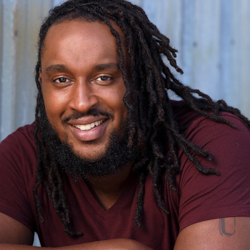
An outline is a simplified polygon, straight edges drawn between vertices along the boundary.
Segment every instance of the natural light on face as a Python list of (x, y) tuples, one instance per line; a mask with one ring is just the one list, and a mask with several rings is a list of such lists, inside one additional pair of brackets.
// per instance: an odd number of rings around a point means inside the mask
[[(61, 140), (65, 138), (72, 147), (73, 152), (77, 153), (84, 158), (95, 159), (105, 154), (111, 133), (115, 132), (119, 135), (122, 120), (126, 120), (127, 114), (127, 110), (124, 104), (123, 99), (126, 89), (124, 83), (122, 74), (119, 68), (119, 57), (117, 51), (116, 38), (112, 35), (108, 26), (99, 22), (89, 22), (79, 19), (63, 22), (52, 26), (48, 32), (45, 41), (46, 48), (43, 52), (41, 61), (42, 65), (42, 71), (40, 75), (43, 96), (47, 115), (50, 122), (52, 124)], [(116, 26), (117, 31), (123, 36), (119, 28)]]

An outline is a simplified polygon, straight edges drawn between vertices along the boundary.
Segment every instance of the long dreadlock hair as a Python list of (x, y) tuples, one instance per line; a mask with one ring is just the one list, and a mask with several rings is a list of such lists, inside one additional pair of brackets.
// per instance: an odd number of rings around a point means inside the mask
[[(206, 117), (216, 122), (228, 124), (229, 126), (234, 127), (231, 123), (218, 115), (219, 111), (228, 111), (239, 117), (250, 127), (250, 122), (237, 109), (230, 107), (222, 100), (215, 102), (208, 96), (198, 90), (189, 88), (176, 79), (164, 62), (163, 57), (166, 57), (172, 67), (179, 73), (183, 73), (176, 63), (175, 59), (177, 50), (171, 47), (169, 38), (161, 34), (155, 25), (150, 22), (145, 13), (141, 8), (124, 0), (70, 0), (52, 9), (41, 27), (39, 35), (38, 61), (36, 67), (36, 82), (38, 90), (36, 112), (36, 124), (34, 134), (38, 151), (36, 173), (37, 182), (33, 190), (38, 213), (43, 223), (41, 199), (37, 195), (37, 187), (43, 185), (60, 219), (64, 225), (65, 231), (72, 236), (78, 236), (83, 234), (72, 229), (69, 209), (67, 205), (67, 200), (63, 188), (62, 175), (54, 159), (50, 157), (46, 149), (46, 145), (42, 138), (44, 134), (41, 117), (45, 115), (44, 103), (39, 78), (39, 74), (41, 70), (41, 58), (46, 35), (51, 26), (61, 22), (80, 18), (90, 22), (95, 21), (104, 23), (109, 27), (117, 42), (118, 54), (120, 59), (119, 64), (127, 91), (124, 97), (124, 102), (128, 111), (129, 129), (130, 133), (129, 144), (136, 142), (137, 147), (143, 146), (143, 151), (141, 156), (134, 166), (134, 170), (138, 172), (140, 188), (137, 199), (137, 208), (135, 214), (135, 221), (138, 228), (141, 224), (141, 217), (143, 213), (143, 201), (145, 189), (145, 180), (147, 175), (151, 174), (156, 199), (159, 207), (166, 213), (168, 213), (159, 190), (162, 182), (162, 173), (165, 172), (170, 188), (174, 190), (174, 175), (180, 170), (180, 163), (178, 157), (178, 150), (182, 149), (190, 161), (194, 163), (197, 170), (204, 174), (220, 174), (211, 168), (205, 168), (199, 161), (196, 156), (201, 156), (211, 161), (210, 153), (184, 138), (176, 121), (167, 90), (171, 90), (185, 101), (185, 105)], [(126, 65), (119, 34), (113, 27), (110, 20), (114, 21), (121, 29), (125, 36), (125, 42), (128, 53), (128, 69)], [(166, 142), (170, 151), (167, 155)]]

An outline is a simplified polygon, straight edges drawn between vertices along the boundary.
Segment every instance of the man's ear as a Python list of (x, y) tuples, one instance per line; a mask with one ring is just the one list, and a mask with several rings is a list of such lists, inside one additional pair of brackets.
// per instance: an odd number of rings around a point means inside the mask
[(42, 88), (42, 72), (40, 72), (39, 75), (39, 81)]

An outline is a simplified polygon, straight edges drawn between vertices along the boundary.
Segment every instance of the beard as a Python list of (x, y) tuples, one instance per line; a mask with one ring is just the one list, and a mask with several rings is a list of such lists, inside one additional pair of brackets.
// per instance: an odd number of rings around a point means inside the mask
[[(56, 163), (60, 170), (76, 178), (80, 177), (88, 180), (88, 176), (95, 177), (114, 175), (118, 173), (128, 165), (132, 163), (136, 160), (137, 152), (136, 147), (134, 142), (130, 147), (128, 146), (129, 136), (128, 121), (126, 120), (121, 122), (120, 135), (115, 131), (110, 134), (106, 152), (103, 156), (90, 160), (85, 157), (81, 157), (74, 153), (71, 145), (67, 142), (67, 138), (65, 137), (64, 141), (61, 141), (58, 136), (55, 129), (50, 123), (48, 119), (44, 107), (44, 112), (41, 112), (41, 138), (44, 142), (49, 153), (49, 158)], [(95, 109), (90, 111), (88, 114), (96, 115), (103, 112)], [(79, 113), (75, 113), (72, 117), (82, 117), (83, 115)]]

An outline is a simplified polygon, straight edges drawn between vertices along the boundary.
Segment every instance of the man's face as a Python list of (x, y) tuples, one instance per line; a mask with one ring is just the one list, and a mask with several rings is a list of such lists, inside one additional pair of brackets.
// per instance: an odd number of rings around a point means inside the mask
[[(45, 41), (41, 60), (42, 70), (40, 74), (43, 98), (48, 119), (58, 135), (61, 141), (66, 141), (70, 145), (73, 152), (79, 157), (91, 160), (97, 159), (105, 155), (109, 142), (111, 133), (115, 132), (122, 137), (124, 132), (120, 130), (123, 121), (125, 121), (127, 116), (127, 110), (124, 104), (123, 99), (126, 89), (124, 83), (122, 74), (118, 67), (119, 61), (117, 50), (116, 40), (107, 25), (97, 22), (89, 22), (77, 19), (70, 21), (66, 21), (52, 26), (48, 32)], [(119, 32), (123, 40), (123, 35), (119, 28), (115, 25), (115, 29)]]

